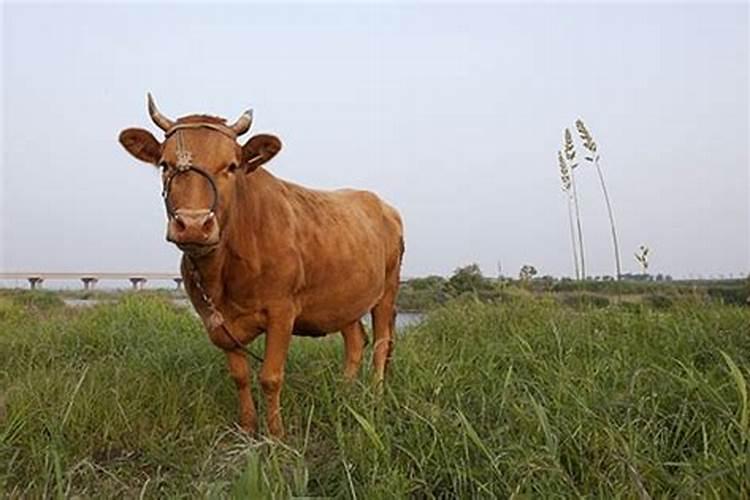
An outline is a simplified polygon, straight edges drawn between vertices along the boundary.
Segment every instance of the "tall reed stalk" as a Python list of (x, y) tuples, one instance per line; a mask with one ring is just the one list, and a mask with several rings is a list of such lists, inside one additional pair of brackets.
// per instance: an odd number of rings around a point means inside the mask
[(595, 165), (604, 197), (609, 219), (615, 259), (616, 269), (616, 276), (618, 280), (621, 278), (621, 263), (619, 247), (614, 217), (610, 199), (600, 164), (600, 156), (597, 151), (597, 145), (592, 136), (581, 119), (576, 120), (576, 127), (584, 146), (588, 150), (589, 155), (585, 156), (585, 160)]
[(566, 195), (567, 200), (569, 225), (572, 248), (572, 252), (574, 261), (575, 276), (578, 281), (580, 278), (580, 273), (578, 252), (577, 250), (573, 214), (573, 203), (572, 186), (570, 170), (564, 157), (561, 151), (558, 151), (558, 159), (560, 171), (562, 188)]
[(575, 169), (579, 166), (575, 159), (576, 154), (575, 147), (570, 130), (566, 128), (564, 134), (564, 146), (565, 158), (570, 170), (570, 182), (572, 190), (572, 195), (575, 212), (578, 238), (580, 262), (581, 279), (586, 279), (585, 257), (583, 235), (576, 185), (575, 178)]

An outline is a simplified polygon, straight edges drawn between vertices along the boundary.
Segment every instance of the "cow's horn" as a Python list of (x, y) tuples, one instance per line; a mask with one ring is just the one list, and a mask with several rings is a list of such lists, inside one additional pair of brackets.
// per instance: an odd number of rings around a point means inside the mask
[(174, 122), (162, 114), (157, 108), (152, 95), (148, 92), (148, 109), (151, 117), (154, 123), (159, 127), (166, 132), (174, 126)]
[(230, 130), (231, 129), (239, 136), (243, 134), (248, 131), (252, 123), (253, 117), (253, 111), (254, 110), (250, 109), (245, 111), (235, 123), (229, 126)]

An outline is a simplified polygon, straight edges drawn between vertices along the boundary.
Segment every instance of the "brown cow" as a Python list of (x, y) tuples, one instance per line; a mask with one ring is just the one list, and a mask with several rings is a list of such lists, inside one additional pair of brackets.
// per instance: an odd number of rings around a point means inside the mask
[(265, 352), (259, 378), (267, 403), (267, 421), (270, 434), (280, 437), (284, 431), (280, 410), (280, 393), (284, 377), (284, 367), (292, 335), (320, 336), (341, 330), (345, 344), (345, 377), (352, 379), (358, 372), (366, 339), (360, 318), (371, 311), (374, 334), (374, 381), (381, 384), (390, 358), (394, 335), (395, 301), (404, 246), (401, 220), (397, 211), (370, 192), (353, 190), (324, 191), (308, 189), (280, 179), (260, 167), (276, 155), (282, 143), (275, 135), (254, 135), (241, 147), (236, 139), (250, 128), (253, 113), (246, 111), (236, 123), (230, 125), (220, 118), (195, 114), (173, 121), (161, 114), (148, 94), (150, 118), (166, 133), (162, 144), (147, 130), (132, 128), (122, 131), (118, 141), (137, 159), (161, 167), (165, 205), (168, 216), (167, 239), (184, 251), (180, 269), (191, 301), (207, 329), (211, 341), (226, 352), (229, 371), (237, 387), (240, 405), (240, 424), (245, 431), (257, 431), (256, 412), (249, 388), (250, 369), (243, 347), (262, 333), (266, 333)]

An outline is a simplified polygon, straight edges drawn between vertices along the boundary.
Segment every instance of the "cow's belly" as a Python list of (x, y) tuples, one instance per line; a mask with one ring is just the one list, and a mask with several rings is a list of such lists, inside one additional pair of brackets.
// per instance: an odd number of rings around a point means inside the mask
[(337, 331), (366, 315), (382, 297), (384, 291), (386, 271), (385, 246), (377, 234), (370, 231), (341, 230), (337, 239), (327, 238), (328, 247), (323, 248), (319, 247), (317, 252), (306, 253), (303, 249), (304, 285), (299, 292), (298, 302), (301, 306), (298, 317), (299, 331), (309, 330), (329, 333)]
[(325, 285), (312, 288), (306, 291), (302, 301), (303, 307), (295, 323), (295, 331), (301, 335), (308, 335), (329, 333), (339, 331), (344, 327), (360, 319), (372, 309), (382, 297), (384, 288), (384, 278), (378, 274), (367, 278), (358, 280), (355, 275), (349, 280), (332, 281)]

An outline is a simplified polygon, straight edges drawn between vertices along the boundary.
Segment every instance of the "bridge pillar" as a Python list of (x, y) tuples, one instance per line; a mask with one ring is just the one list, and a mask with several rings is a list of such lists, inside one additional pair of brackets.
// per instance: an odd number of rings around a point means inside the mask
[(41, 287), (44, 280), (41, 276), (30, 276), (26, 279), (28, 279), (30, 286), (30, 290), (34, 290)]
[(178, 290), (178, 291), (182, 289), (183, 279), (182, 277), (177, 277), (173, 278), (173, 280), (176, 284), (176, 290)]
[(92, 290), (94, 289), (97, 282), (98, 282), (98, 278), (97, 278), (93, 276), (85, 276), (80, 278), (86, 291)]
[(143, 289), (143, 287), (147, 280), (145, 277), (139, 277), (135, 276), (137, 277), (130, 277), (129, 280), (131, 282), (133, 289), (134, 290), (138, 291)]

